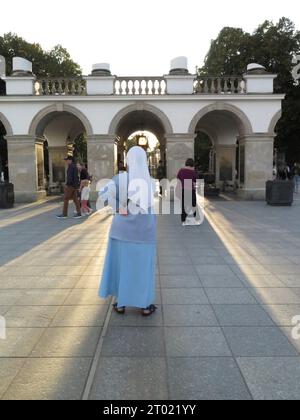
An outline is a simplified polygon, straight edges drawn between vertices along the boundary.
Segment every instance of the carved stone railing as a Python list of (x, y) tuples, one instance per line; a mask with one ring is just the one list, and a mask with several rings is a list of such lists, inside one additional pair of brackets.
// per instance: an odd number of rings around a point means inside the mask
[(231, 76), (225, 77), (200, 77), (200, 76), (196, 78), (194, 86), (194, 93), (197, 94), (225, 94), (223, 95), (230, 94), (246, 94), (246, 84), (242, 77)]
[(73, 96), (86, 95), (86, 81), (81, 78), (50, 78), (46, 79), (41, 79), (36, 81), (35, 88), (35, 94), (38, 96), (52, 96), (50, 95), (59, 96)]
[(162, 77), (117, 77), (115, 81), (114, 88), (114, 94), (119, 96), (124, 95), (166, 95), (166, 80)]
[[(116, 77), (114, 83), (114, 95), (119, 96), (155, 95), (159, 96), (167, 94), (167, 83), (164, 77)], [(197, 76), (194, 82), (194, 94), (198, 95), (213, 94), (221, 95), (242, 94), (246, 94), (246, 84), (242, 77), (229, 76), (227, 77), (203, 77)], [(78, 96), (87, 95), (86, 82), (83, 78), (47, 78), (38, 80), (35, 84), (35, 95), (40, 96)]]

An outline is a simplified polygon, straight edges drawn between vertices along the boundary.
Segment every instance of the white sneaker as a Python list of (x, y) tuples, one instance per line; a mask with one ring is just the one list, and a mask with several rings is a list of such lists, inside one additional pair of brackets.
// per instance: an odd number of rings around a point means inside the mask
[(187, 222), (183, 222), (182, 225), (184, 227), (188, 226), (187, 225)]

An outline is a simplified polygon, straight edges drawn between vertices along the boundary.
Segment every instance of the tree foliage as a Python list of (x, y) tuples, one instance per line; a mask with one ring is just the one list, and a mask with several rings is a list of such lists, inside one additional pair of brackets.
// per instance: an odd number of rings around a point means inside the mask
[(83, 164), (87, 164), (88, 163), (87, 142), (86, 136), (84, 134), (80, 134), (75, 140), (74, 145), (74, 157), (78, 160), (82, 162)]
[(210, 49), (205, 59), (205, 63), (203, 67), (199, 69), (199, 74), (203, 76), (239, 75), (244, 73), (245, 69), (245, 65), (248, 61), (249, 52), (251, 41), (251, 35), (238, 28), (225, 27), (221, 31), (216, 39), (211, 42)]
[(73, 77), (80, 76), (82, 73), (80, 66), (72, 60), (70, 55), (67, 50), (60, 45), (57, 45), (49, 51), (44, 51), (39, 43), (30, 43), (17, 35), (12, 33), (7, 33), (0, 37), (0, 54), (6, 58), (7, 70), (7, 74), (11, 74), (12, 68), (12, 61), (13, 57), (21, 57), (33, 62), (33, 72), (38, 78), (51, 77)]
[(294, 23), (288, 18), (283, 17), (276, 23), (266, 20), (252, 34), (245, 32), (239, 28), (225, 27), (212, 42), (203, 66), (198, 71), (201, 76), (243, 75), (246, 71), (247, 64), (258, 63), (266, 67), (267, 71), (279, 75), (275, 81), (275, 93), (286, 93), (286, 98), (283, 102), (283, 116), (276, 129), (277, 134), (276, 143), (278, 148), (286, 153), (287, 158), (290, 162), (296, 159), (300, 161), (300, 88), (295, 86), (291, 73), (293, 57), (300, 53), (300, 31), (296, 30)]
[(204, 66), (198, 70), (200, 75), (211, 75), (215, 76), (224, 75), (244, 75), (248, 63), (258, 63), (266, 67), (269, 72), (279, 74), (276, 83), (276, 90), (285, 93), (293, 84), (293, 80), (291, 74), (292, 60), (294, 55), (300, 51), (300, 32), (295, 29), (295, 24), (288, 19), (283, 17), (275, 24), (270, 21), (266, 21), (262, 24), (251, 34), (245, 32), (240, 28), (236, 28), (226, 27), (222, 29), (217, 38), (211, 42), (211, 47), (205, 59)]
[(275, 144), (279, 151), (285, 153), (286, 159), (292, 165), (295, 161), (300, 162), (300, 86), (295, 87), (290, 89), (286, 96), (286, 98), (283, 102), (283, 112), (282, 117), (278, 123), (276, 129), (277, 135), (275, 139)]

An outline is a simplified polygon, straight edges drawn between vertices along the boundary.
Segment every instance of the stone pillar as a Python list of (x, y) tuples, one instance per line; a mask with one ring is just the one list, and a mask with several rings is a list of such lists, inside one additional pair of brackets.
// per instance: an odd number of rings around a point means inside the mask
[(218, 185), (222, 184), (226, 181), (233, 185), (235, 180), (236, 164), (236, 144), (232, 145), (216, 145), (216, 181)]
[(240, 174), (241, 182), (239, 193), (243, 198), (251, 200), (261, 200), (265, 198), (266, 181), (271, 180), (273, 172), (274, 144), (274, 139), (272, 136), (261, 134), (255, 134), (240, 138), (240, 165), (242, 174)]
[(246, 83), (246, 92), (249, 94), (270, 94), (274, 93), (274, 81), (278, 75), (274, 74), (268, 73), (265, 67), (260, 65), (261, 64), (253, 63), (247, 66), (247, 73), (243, 75)]
[(115, 148), (117, 147), (115, 144), (115, 137), (108, 135), (96, 135), (92, 136), (88, 136), (87, 140), (88, 152), (88, 171), (93, 177), (92, 190), (91, 199), (94, 200), (96, 199), (96, 188), (97, 182), (103, 179), (111, 179), (115, 174)]
[(35, 86), (36, 78), (32, 72), (32, 63), (25, 59), (18, 57), (13, 57), (13, 71), (11, 77), (4, 77), (3, 79), (6, 83), (6, 93), (8, 96), (13, 95), (25, 95), (27, 96), (35, 94)]
[(190, 158), (194, 159), (194, 144), (196, 135), (184, 134), (178, 134), (166, 137), (167, 151), (167, 176), (170, 181), (177, 177), (178, 172), (185, 164), (186, 160)]
[(165, 75), (165, 79), (167, 86), (166, 90), (168, 95), (176, 95), (180, 94), (182, 95), (187, 94), (185, 95), (190, 95), (194, 93), (194, 82), (196, 76), (189, 73), (188, 66), (188, 61), (186, 57), (177, 57), (171, 61), (171, 67), (169, 75)]
[(37, 159), (36, 140), (34, 137), (17, 135), (15, 136), (7, 136), (9, 170), (10, 176), (10, 182), (14, 183), (15, 195), (15, 201), (18, 203), (23, 203), (34, 202), (45, 197), (46, 193), (44, 190), (39, 190), (38, 185)]
[(93, 65), (92, 75), (83, 78), (86, 80), (87, 95), (114, 95), (114, 86), (116, 77), (111, 75), (110, 66), (108, 63), (100, 63)]

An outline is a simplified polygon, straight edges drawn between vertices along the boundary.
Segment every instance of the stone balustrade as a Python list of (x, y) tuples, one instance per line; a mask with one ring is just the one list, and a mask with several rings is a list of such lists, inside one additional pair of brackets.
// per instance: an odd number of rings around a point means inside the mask
[(197, 94), (242, 94), (246, 93), (246, 84), (242, 77), (233, 76), (229, 77), (202, 77), (198, 76), (195, 80), (194, 87), (194, 93)]
[[(113, 83), (114, 89), (114, 95), (119, 96), (155, 95), (159, 96), (167, 94), (167, 80), (163, 77), (116, 77)], [(87, 81), (83, 78), (46, 78), (35, 81), (34, 95), (38, 96), (78, 96), (87, 95)], [(213, 94), (225, 95), (232, 94), (246, 94), (246, 83), (242, 77), (233, 76), (223, 77), (203, 77), (197, 76), (194, 81), (194, 94), (198, 95)]]
[(86, 81), (81, 78), (50, 78), (46, 79), (47, 78), (38, 80), (35, 84), (35, 94), (38, 96), (69, 96), (86, 95)]
[(200, 76), (197, 70), (196, 75), (189, 73), (187, 57), (177, 57), (171, 61), (171, 68), (169, 73), (158, 77), (142, 76), (121, 77), (112, 74), (108, 63), (100, 63), (93, 65), (93, 70), (88, 76), (76, 77), (69, 77), (42, 78), (37, 80), (32, 72), (32, 62), (16, 56), (13, 61), (13, 70), (10, 76), (5, 75), (6, 66), (4, 57), (0, 57), (0, 95), (15, 96), (31, 95), (38, 96), (130, 96), (149, 96), (190, 95), (227, 95), (260, 94), (274, 93), (274, 80), (277, 76), (267, 72), (266, 68), (256, 63), (249, 64), (244, 76)]
[(124, 95), (166, 95), (166, 80), (162, 77), (125, 77), (121, 78), (117, 77), (114, 84), (114, 94), (119, 96)]

